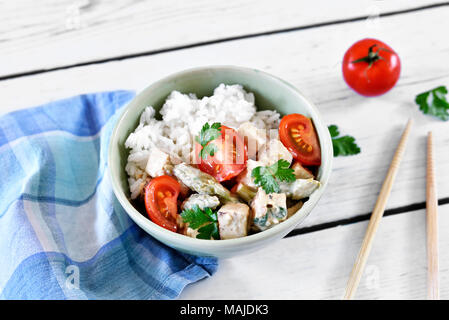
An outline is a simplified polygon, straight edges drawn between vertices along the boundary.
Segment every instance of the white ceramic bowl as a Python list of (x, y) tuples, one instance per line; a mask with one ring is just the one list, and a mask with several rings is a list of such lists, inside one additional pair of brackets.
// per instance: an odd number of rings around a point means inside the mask
[[(154, 83), (137, 95), (125, 108), (112, 133), (108, 153), (108, 166), (114, 192), (121, 204), (128, 214), (141, 228), (160, 241), (173, 248), (191, 254), (205, 256), (228, 257), (255, 250), (283, 237), (297, 226), (310, 214), (325, 190), (330, 176), (333, 156), (332, 141), (327, 127), (323, 122), (316, 107), (298, 91), (295, 87), (276, 77), (258, 70), (232, 66), (211, 66), (192, 69), (173, 74)], [(124, 142), (130, 133), (134, 131), (137, 126), (140, 116), (146, 106), (151, 105), (158, 111), (171, 91), (176, 90), (186, 93), (196, 93), (198, 97), (213, 94), (213, 89), (221, 83), (230, 84), (241, 84), (246, 90), (254, 93), (259, 110), (268, 109), (275, 109), (284, 115), (291, 113), (301, 113), (311, 118), (314, 124), (320, 141), (322, 164), (318, 172), (317, 178), (321, 183), (321, 187), (313, 193), (309, 199), (300, 210), (287, 220), (265, 231), (240, 238), (225, 240), (203, 240), (189, 237), (169, 231), (155, 224), (133, 207), (129, 200), (129, 189), (125, 168), (128, 152), (124, 146)]]

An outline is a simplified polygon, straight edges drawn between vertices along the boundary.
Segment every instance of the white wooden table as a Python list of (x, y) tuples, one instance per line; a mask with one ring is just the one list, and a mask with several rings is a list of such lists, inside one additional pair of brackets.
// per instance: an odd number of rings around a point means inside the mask
[[(439, 195), (441, 298), (449, 298), (449, 234), (445, 231), (449, 226), (449, 124), (422, 114), (414, 103), (416, 94), (440, 85), (449, 85), (449, 44), (446, 33), (449, 28), (449, 3), (428, 0), (359, 1), (238, 0), (162, 1), (40, 0), (2, 0), (0, 6), (0, 112), (4, 113), (81, 93), (115, 89), (131, 89), (139, 91), (154, 81), (171, 73), (196, 66), (221, 64), (238, 65), (261, 69), (281, 77), (296, 86), (317, 105), (328, 124), (337, 124), (343, 133), (353, 135), (363, 150), (358, 156), (336, 158), (329, 188), (310, 217), (289, 236), (258, 252), (220, 262), (220, 269), (213, 277), (186, 288), (180, 299), (258, 299), (340, 299), (365, 232), (368, 219), (403, 127), (409, 117), (416, 119), (412, 135), (362, 279), (356, 299), (426, 299), (425, 202), (425, 137), (428, 130), (433, 130), (436, 142), (437, 178)], [(400, 55), (403, 67), (400, 80), (392, 91), (378, 98), (364, 98), (351, 91), (342, 80), (341, 61), (345, 50), (354, 42), (365, 37), (376, 37), (392, 46)]]

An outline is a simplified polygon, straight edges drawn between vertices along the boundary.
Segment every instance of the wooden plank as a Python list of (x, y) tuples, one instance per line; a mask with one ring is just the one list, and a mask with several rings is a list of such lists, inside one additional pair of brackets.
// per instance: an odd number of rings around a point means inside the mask
[[(219, 271), (212, 277), (187, 287), (181, 295), (179, 299), (225, 299), (231, 296), (235, 299), (342, 299), (347, 281), (355, 258), (362, 242), (368, 222), (361, 222), (303, 235), (283, 239), (263, 249), (248, 255), (220, 261)], [(425, 209), (407, 213), (384, 217), (381, 223), (355, 299), (426, 299), (426, 280), (427, 274)], [(449, 273), (445, 272), (449, 267), (449, 234), (442, 232), (440, 239), (441, 261), (441, 299), (449, 299)], [(449, 205), (439, 207), (441, 213), (440, 230), (449, 229)]]
[[(328, 124), (338, 124), (343, 134), (354, 135), (362, 149), (361, 155), (335, 159), (334, 168), (328, 189), (311, 216), (305, 220), (303, 227), (370, 213), (373, 207), (404, 125), (408, 118), (415, 118), (415, 125), (386, 209), (425, 202), (425, 135), (431, 129), (435, 136), (435, 156), (438, 173), (437, 181), (440, 198), (449, 197), (449, 154), (446, 147), (449, 142), (448, 123), (423, 115), (413, 101), (416, 94), (442, 84), (449, 85), (449, 64), (439, 62), (446, 61), (449, 43), (441, 40), (441, 30), (449, 29), (449, 7), (445, 7), (380, 19), (378, 27), (374, 28), (364, 22), (356, 22), (212, 45), (156, 55), (65, 70), (0, 82), (0, 111), (5, 112), (84, 92), (115, 89), (141, 89), (156, 80), (171, 73), (195, 66), (219, 64), (239, 65), (261, 69), (283, 78), (296, 86), (317, 105)], [(364, 98), (355, 94), (345, 84), (340, 73), (340, 63), (345, 50), (355, 41), (368, 35), (380, 38), (397, 50), (401, 56), (403, 67), (402, 75), (397, 85), (391, 92), (376, 98)], [(410, 35), (414, 36), (413, 41), (409, 41)]]
[(1, 61), (0, 76), (20, 73), (117, 57), (210, 41), (315, 24), (338, 20), (377, 15), (383, 13), (425, 6), (437, 2), (428, 0), (360, 1), (333, 2), (318, 0), (312, 2), (255, 0), (248, 1), (230, 0), (225, 2), (214, 0), (181, 1), (177, 0), (151, 1), (118, 0), (112, 1), (82, 0), (43, 0), (37, 4), (31, 0), (0, 1), (0, 55)]

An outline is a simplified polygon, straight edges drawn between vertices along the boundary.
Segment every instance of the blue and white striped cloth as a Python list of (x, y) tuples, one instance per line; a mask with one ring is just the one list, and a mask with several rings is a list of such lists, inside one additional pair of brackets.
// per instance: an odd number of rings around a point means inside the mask
[(212, 275), (218, 267), (216, 259), (195, 257), (183, 254), (165, 246), (144, 232), (132, 222), (121, 207), (113, 194), (106, 169), (108, 140), (121, 108), (135, 95), (127, 90), (83, 95), (4, 115), (0, 119), (0, 298), (5, 299), (169, 299), (176, 298), (186, 285)]

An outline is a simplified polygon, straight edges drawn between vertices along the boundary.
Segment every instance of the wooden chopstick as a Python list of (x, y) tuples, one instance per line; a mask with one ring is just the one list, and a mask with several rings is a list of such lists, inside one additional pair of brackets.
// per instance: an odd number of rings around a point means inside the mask
[(428, 273), (428, 290), (427, 295), (428, 299), (435, 300), (439, 300), (439, 271), (438, 248), (438, 218), (437, 211), (438, 203), (435, 182), (434, 157), (433, 146), (433, 139), (432, 132), (429, 131), (427, 141), (427, 176), (426, 199), (426, 215), (427, 237), (427, 251)]
[(403, 133), (389, 168), (388, 172), (384, 181), (374, 208), (372, 213), (364, 239), (360, 250), (349, 279), (346, 289), (344, 299), (348, 300), (353, 298), (358, 286), (368, 257), (371, 249), (373, 240), (379, 224), (384, 212), (386, 204), (390, 194), (406, 145), (413, 121), (410, 118)]

